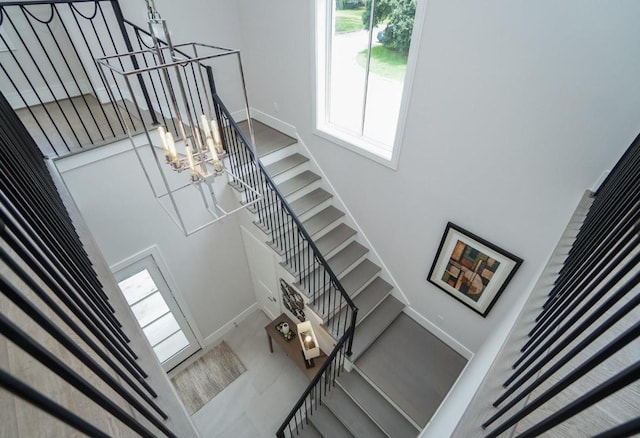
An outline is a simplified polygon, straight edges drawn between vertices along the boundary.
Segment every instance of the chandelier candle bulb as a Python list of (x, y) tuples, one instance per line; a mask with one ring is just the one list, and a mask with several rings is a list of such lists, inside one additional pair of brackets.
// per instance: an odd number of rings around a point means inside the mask
[(165, 156), (167, 156), (169, 151), (167, 146), (166, 135), (166, 131), (164, 127), (162, 126), (158, 126), (157, 130), (161, 143)]
[(221, 171), (223, 167), (218, 154), (216, 151), (216, 147), (215, 147), (213, 139), (212, 140), (209, 136), (207, 139), (207, 145), (211, 154), (213, 164), (215, 171)]
[(167, 132), (166, 135), (166, 139), (167, 147), (171, 161), (174, 162), (177, 160), (177, 154), (175, 146), (175, 142), (173, 136), (171, 132)]
[(201, 117), (201, 121), (204, 132), (206, 137), (210, 137), (211, 135), (211, 131), (207, 118), (205, 114), (202, 114)]
[(219, 155), (223, 154), (224, 150), (222, 146), (221, 138), (217, 122), (216, 120), (211, 120), (211, 126), (216, 150), (218, 154)]
[(214, 163), (214, 164), (219, 161), (219, 157), (216, 150), (213, 139), (212, 140), (209, 136), (206, 141), (207, 145), (208, 148), (211, 154), (212, 159)]
[(188, 163), (192, 174), (195, 173), (195, 164), (191, 147), (189, 144), (186, 144), (185, 148), (188, 160)]

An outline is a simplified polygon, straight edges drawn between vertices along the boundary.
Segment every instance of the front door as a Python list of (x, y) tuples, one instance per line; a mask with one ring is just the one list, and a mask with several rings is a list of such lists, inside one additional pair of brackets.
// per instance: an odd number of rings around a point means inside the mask
[(148, 256), (114, 273), (123, 294), (165, 371), (169, 371), (201, 348), (152, 256)]

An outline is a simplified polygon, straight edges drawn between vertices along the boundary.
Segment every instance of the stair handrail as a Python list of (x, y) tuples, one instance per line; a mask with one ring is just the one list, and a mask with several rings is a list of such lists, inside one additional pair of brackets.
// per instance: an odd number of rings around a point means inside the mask
[[(329, 370), (336, 359), (336, 357), (341, 350), (347, 340), (353, 333), (354, 327), (350, 327), (340, 339), (339, 339), (334, 348), (309, 384), (308, 384), (303, 393), (299, 398), (292, 409), (279, 428), (276, 433), (277, 438), (285, 438), (285, 430), (289, 427), (291, 422), (295, 417), (299, 410), (305, 405), (307, 398), (311, 395), (324, 376), (326, 381), (325, 373)], [(313, 409), (313, 404), (309, 407), (304, 408), (311, 414)], [(322, 389), (318, 395), (321, 404), (322, 398)], [(337, 371), (338, 375), (340, 372), (339, 367)], [(301, 425), (303, 422), (301, 418)]]
[[(238, 136), (258, 168), (271, 188), (275, 193), (305, 239), (307, 241), (315, 256), (323, 267), (327, 272), (330, 278), (349, 306), (356, 316), (358, 309), (353, 302), (347, 293), (337, 277), (305, 228), (300, 220), (294, 212), (289, 203), (266, 170), (264, 166), (256, 156), (253, 148), (249, 147), (250, 143), (247, 140), (244, 135), (217, 93), (213, 93), (213, 99), (215, 104), (222, 110), (229, 122), (234, 132)], [(351, 352), (352, 339), (349, 346), (348, 356)]]
[[(345, 356), (351, 356), (358, 310), (324, 257), (282, 193), (268, 173), (244, 135), (217, 93), (212, 92), (213, 100), (216, 107), (227, 120), (234, 135), (238, 138), (248, 153), (252, 161), (264, 178), (265, 182), (276, 195), (282, 206), (294, 222), (298, 230), (307, 242), (314, 255), (328, 274), (332, 284), (345, 300), (352, 312), (350, 325), (338, 340), (335, 346), (295, 404), (277, 431), (276, 436), (285, 438), (285, 429), (289, 428), (290, 434), (292, 434), (291, 422), (295, 419), (295, 428), (298, 429), (298, 416), (300, 416), (300, 427), (302, 427), (303, 413), (300, 409), (304, 409), (304, 416), (307, 417), (313, 413), (313, 406), (322, 403), (322, 387), (316, 390), (324, 376), (325, 383), (324, 390), (325, 395), (334, 382), (328, 383), (330, 379), (334, 380), (339, 375), (343, 365)], [(346, 352), (342, 351), (346, 344)]]

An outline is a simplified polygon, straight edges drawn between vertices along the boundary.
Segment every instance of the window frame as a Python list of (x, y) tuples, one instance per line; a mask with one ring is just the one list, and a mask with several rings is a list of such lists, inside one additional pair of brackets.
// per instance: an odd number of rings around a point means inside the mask
[(381, 143), (350, 132), (330, 123), (328, 115), (329, 108), (328, 101), (328, 96), (330, 85), (330, 55), (328, 51), (331, 46), (331, 39), (333, 31), (333, 20), (328, 20), (335, 7), (335, 0), (316, 0), (315, 20), (312, 27), (314, 34), (312, 41), (314, 48), (315, 91), (313, 97), (313, 115), (314, 123), (313, 130), (314, 134), (351, 151), (392, 169), (397, 169), (401, 147), (403, 142), (410, 99), (418, 57), (418, 48), (421, 38), (427, 0), (416, 0), (416, 10), (409, 54), (394, 142), (393, 141), (391, 156), (387, 158), (374, 150), (384, 147)]

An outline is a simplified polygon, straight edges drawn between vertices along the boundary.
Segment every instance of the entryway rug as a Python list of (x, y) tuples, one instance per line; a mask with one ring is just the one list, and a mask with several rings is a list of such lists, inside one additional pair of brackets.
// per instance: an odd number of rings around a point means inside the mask
[(199, 359), (172, 378), (172, 382), (190, 415), (192, 415), (237, 378), (246, 370), (243, 364), (226, 343), (223, 341)]

